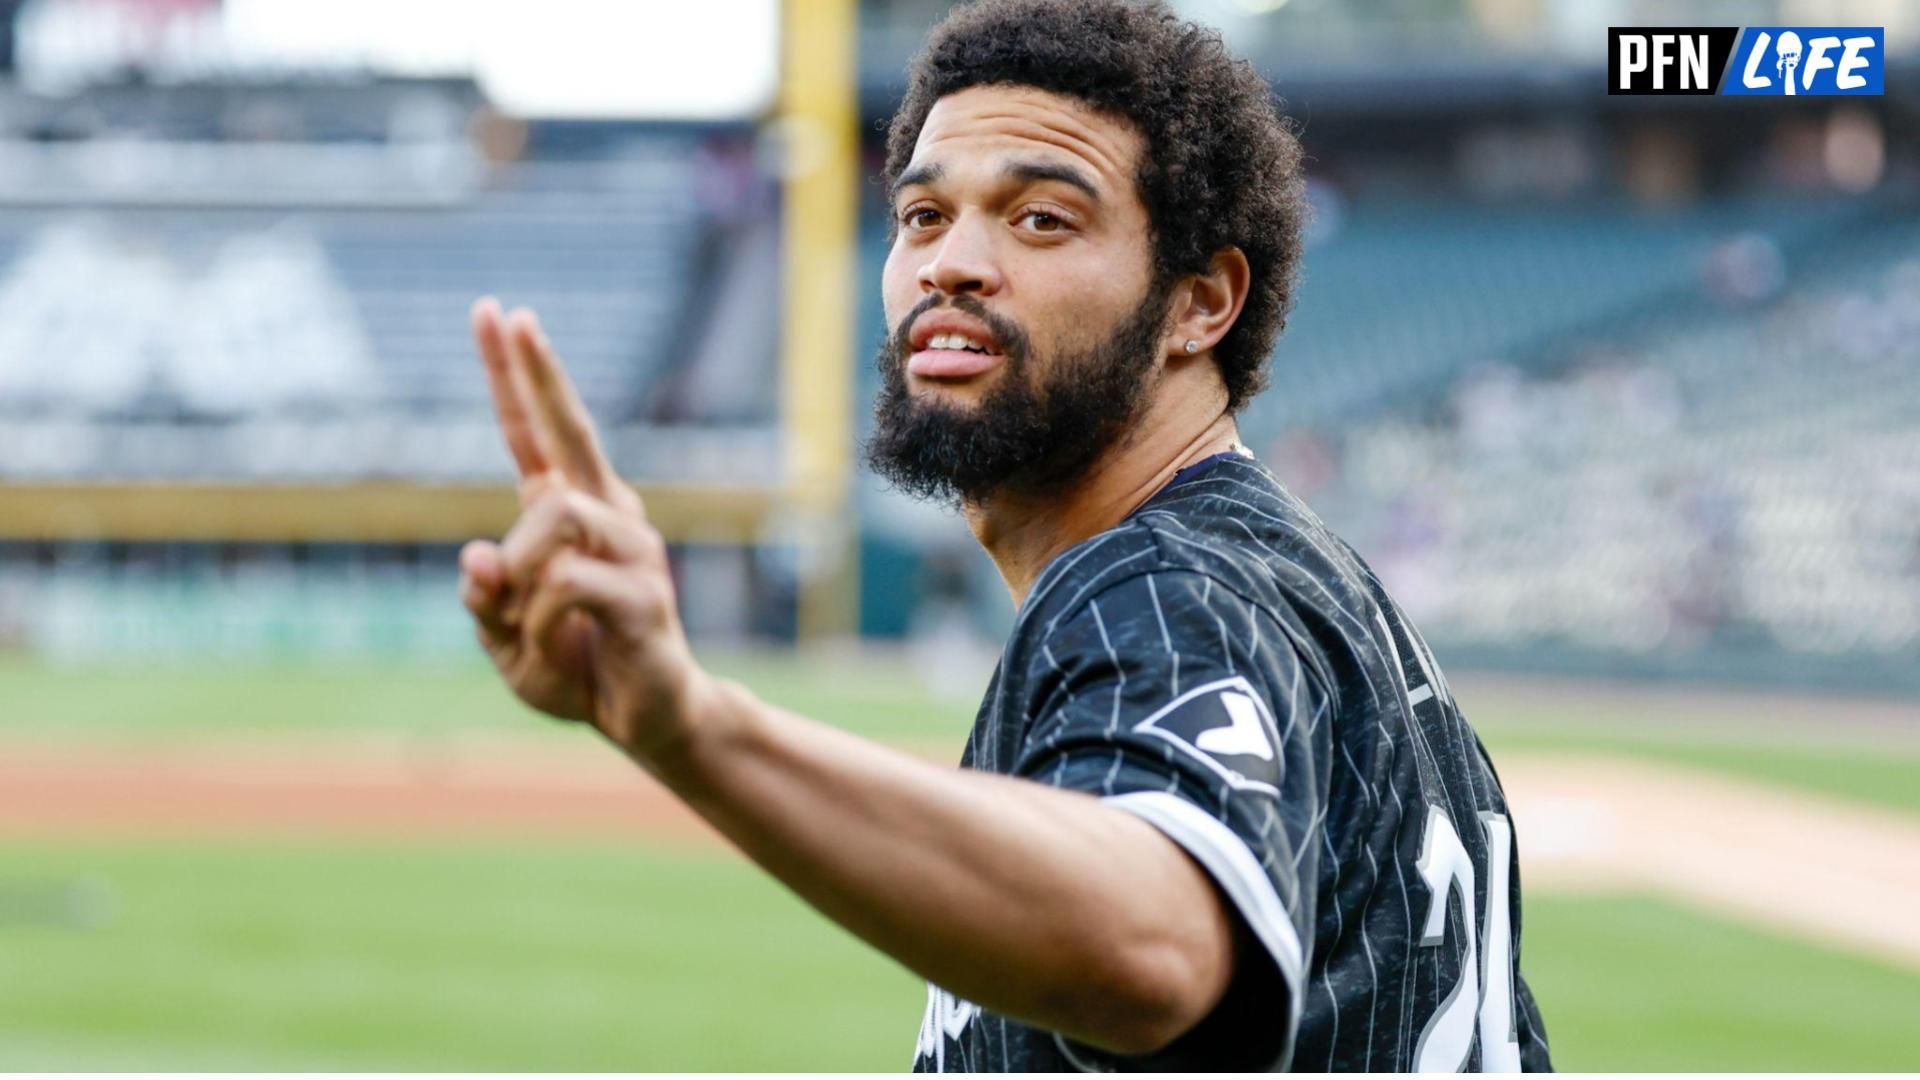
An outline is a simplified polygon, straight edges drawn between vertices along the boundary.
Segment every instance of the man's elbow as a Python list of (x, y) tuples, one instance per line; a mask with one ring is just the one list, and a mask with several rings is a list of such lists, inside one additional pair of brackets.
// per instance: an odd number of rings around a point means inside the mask
[(1218, 1005), (1228, 985), (1232, 963), (1232, 948), (1212, 948), (1213, 943), (1158, 941), (1118, 952), (1112, 971), (1095, 982), (1100, 991), (1084, 1003), (1083, 1030), (1070, 1033), (1081, 1042), (1122, 1056), (1142, 1056), (1160, 1052), (1191, 1030)]

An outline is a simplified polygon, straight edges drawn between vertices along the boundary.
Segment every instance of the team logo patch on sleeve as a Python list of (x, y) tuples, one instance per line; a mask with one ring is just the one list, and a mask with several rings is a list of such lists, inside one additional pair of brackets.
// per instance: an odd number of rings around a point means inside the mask
[(1277, 727), (1265, 702), (1243, 677), (1235, 676), (1193, 688), (1134, 726), (1134, 731), (1163, 739), (1237, 788), (1262, 791), (1277, 796), (1280, 773)]

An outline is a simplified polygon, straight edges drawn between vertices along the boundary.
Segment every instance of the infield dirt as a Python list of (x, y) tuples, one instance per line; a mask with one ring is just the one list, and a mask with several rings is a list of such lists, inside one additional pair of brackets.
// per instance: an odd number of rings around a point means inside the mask
[[(273, 742), (240, 747), (14, 747), (0, 754), (0, 837), (248, 837), (284, 835), (369, 841), (479, 835), (629, 836), (644, 843), (724, 849), (724, 841), (640, 770), (608, 748), (584, 742), (572, 747), (393, 740), (319, 745)], [(1526, 889), (1649, 892), (1920, 970), (1920, 921), (1912, 917), (1913, 898), (1920, 895), (1920, 822), (1894, 812), (1621, 756), (1506, 754), (1498, 762), (1517, 822)]]

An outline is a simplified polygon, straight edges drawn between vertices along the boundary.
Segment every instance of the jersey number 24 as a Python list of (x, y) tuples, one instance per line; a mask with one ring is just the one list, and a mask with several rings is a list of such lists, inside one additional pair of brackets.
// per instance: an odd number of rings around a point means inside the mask
[(1420, 944), (1440, 946), (1449, 928), (1449, 897), (1457, 892), (1464, 921), (1464, 955), (1459, 978), (1423, 1031), (1415, 1052), (1418, 1071), (1459, 1072), (1467, 1063), (1477, 1029), (1481, 1051), (1482, 1072), (1518, 1072), (1520, 1067), (1515, 1011), (1509, 880), (1513, 830), (1503, 814), (1481, 813), (1478, 822), (1486, 833), (1488, 909), (1483, 927), (1476, 913), (1476, 869), (1449, 816), (1438, 807), (1429, 807), (1418, 865), (1431, 897)]

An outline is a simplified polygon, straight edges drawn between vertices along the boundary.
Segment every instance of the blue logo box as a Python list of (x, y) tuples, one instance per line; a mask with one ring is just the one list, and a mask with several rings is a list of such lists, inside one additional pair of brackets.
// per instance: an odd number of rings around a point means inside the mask
[(1744, 27), (1721, 83), (1720, 94), (1728, 96), (1879, 96), (1884, 94), (1885, 53), (1883, 27), (1759, 27)]

